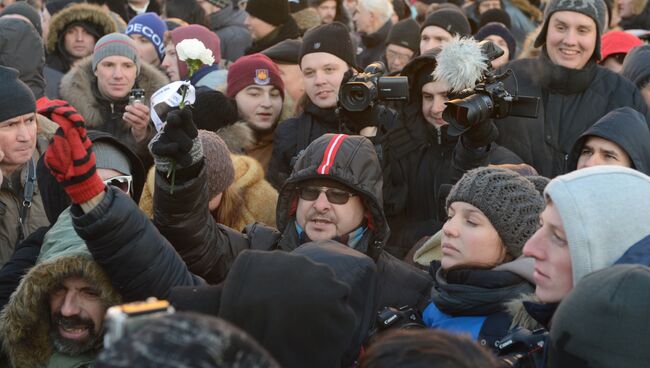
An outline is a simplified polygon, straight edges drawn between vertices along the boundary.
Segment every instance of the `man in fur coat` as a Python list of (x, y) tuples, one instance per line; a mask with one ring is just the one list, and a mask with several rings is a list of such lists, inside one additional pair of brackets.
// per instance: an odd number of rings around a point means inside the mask
[[(60, 91), (62, 98), (74, 106), (85, 119), (89, 128), (108, 132), (136, 152), (147, 168), (152, 165), (152, 161), (146, 147), (154, 132), (150, 119), (150, 112), (147, 102), (153, 93), (169, 82), (164, 74), (151, 65), (140, 61), (134, 41), (124, 34), (112, 33), (101, 38), (95, 46), (93, 56), (79, 63), (63, 78)], [(133, 88), (144, 88), (144, 98), (141, 103), (129, 103), (129, 94)]]

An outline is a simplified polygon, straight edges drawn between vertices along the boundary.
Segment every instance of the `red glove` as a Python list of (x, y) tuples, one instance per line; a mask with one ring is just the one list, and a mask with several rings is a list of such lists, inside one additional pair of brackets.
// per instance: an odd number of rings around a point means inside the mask
[(86, 134), (83, 117), (71, 106), (66, 101), (58, 100), (52, 100), (39, 105), (38, 112), (54, 121), (60, 126), (51, 141), (45, 154), (45, 163), (57, 181), (63, 185), (66, 192), (70, 197), (73, 203), (80, 204), (88, 201), (104, 191), (105, 185), (102, 180), (96, 172), (95, 161), (95, 155), (92, 149), (92, 143)]

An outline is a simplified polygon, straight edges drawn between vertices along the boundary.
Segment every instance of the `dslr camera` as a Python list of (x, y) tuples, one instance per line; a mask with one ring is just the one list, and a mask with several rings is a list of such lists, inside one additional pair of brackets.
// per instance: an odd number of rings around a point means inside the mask
[(536, 362), (543, 362), (543, 356), (544, 346), (549, 332), (543, 328), (532, 331), (521, 327), (517, 327), (509, 334), (495, 342), (495, 347), (498, 353), (501, 367), (537, 367)]
[(159, 300), (152, 297), (143, 302), (136, 302), (110, 307), (107, 311), (105, 320), (106, 330), (104, 337), (104, 348), (108, 348), (115, 344), (118, 340), (142, 327), (146, 322), (152, 319), (175, 313), (175, 310), (167, 300)]
[(504, 51), (490, 41), (483, 41), (479, 43), (482, 54), (488, 59), (487, 68), (475, 88), (459, 92), (455, 98), (445, 103), (447, 106), (443, 113), (443, 118), (456, 131), (462, 133), (474, 125), (491, 118), (500, 119), (510, 116), (514, 116), (530, 118), (536, 118), (538, 114), (539, 98), (535, 97), (512, 95), (506, 90), (502, 81), (512, 74), (512, 70), (508, 69), (503, 74), (496, 74), (490, 63), (502, 55)]
[(390, 307), (386, 307), (382, 310), (378, 312), (376, 322), (377, 330), (382, 331), (389, 329), (399, 329), (422, 328), (426, 327), (423, 322), (421, 317), (418, 311), (408, 306), (404, 306), (399, 308)]
[(350, 112), (360, 112), (365, 110), (378, 101), (404, 101), (408, 100), (408, 78), (403, 76), (384, 76), (386, 68), (382, 62), (377, 61), (367, 66), (363, 72), (353, 76), (350, 80), (341, 86), (339, 93), (339, 102), (342, 108)]

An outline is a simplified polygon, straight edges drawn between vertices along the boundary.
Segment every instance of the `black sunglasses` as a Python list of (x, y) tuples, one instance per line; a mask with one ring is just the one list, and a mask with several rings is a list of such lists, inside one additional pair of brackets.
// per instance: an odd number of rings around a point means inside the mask
[(323, 191), (326, 195), (327, 199), (330, 203), (335, 204), (341, 205), (347, 203), (350, 197), (355, 196), (355, 194), (345, 191), (338, 189), (323, 187), (311, 187), (307, 186), (298, 188), (300, 198), (309, 201), (313, 201), (317, 199)]

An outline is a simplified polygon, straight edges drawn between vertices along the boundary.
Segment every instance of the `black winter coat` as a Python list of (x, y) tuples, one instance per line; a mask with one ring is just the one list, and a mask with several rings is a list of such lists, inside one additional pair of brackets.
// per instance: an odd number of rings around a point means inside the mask
[(361, 37), (360, 51), (357, 56), (357, 63), (359, 67), (364, 68), (368, 65), (376, 61), (384, 61), (385, 59), (386, 40), (392, 28), (392, 23), (389, 19), (385, 24), (374, 33), (370, 34), (362, 34)]
[(329, 178), (343, 183), (361, 195), (370, 217), (368, 228), (354, 249), (370, 255), (377, 263), (380, 288), (379, 307), (390, 306), (416, 305), (422, 308), (428, 301), (432, 281), (427, 274), (401, 262), (381, 249), (390, 232), (382, 208), (382, 185), (381, 168), (372, 145), (366, 138), (351, 136), (344, 139), (334, 157), (328, 174), (317, 174), (317, 169), (323, 163), (322, 159), (332, 136), (327, 136), (315, 143), (298, 158), (294, 172), (280, 192), (277, 209), (277, 230), (258, 224), (248, 225), (243, 234), (214, 222), (207, 207), (208, 199), (205, 170), (201, 170), (198, 177), (179, 183), (177, 174), (174, 194), (170, 196), (170, 185), (164, 175), (156, 173), (156, 195), (154, 199), (154, 221), (161, 233), (172, 243), (183, 258), (191, 271), (203, 277), (210, 283), (215, 284), (224, 280), (238, 254), (247, 249), (292, 251), (310, 239), (300, 239), (295, 224), (296, 185), (300, 182), (315, 178)]
[(543, 176), (551, 178), (567, 172), (567, 158), (573, 144), (580, 135), (611, 110), (628, 105), (646, 116), (646, 121), (650, 121), (650, 115), (641, 94), (633, 84), (619, 75), (597, 65), (592, 60), (581, 70), (569, 69), (553, 64), (543, 50), (541, 56), (536, 59), (521, 59), (508, 64), (507, 68), (512, 69), (516, 78), (508, 78), (505, 82), (507, 91), (518, 91), (519, 95), (541, 97), (538, 119), (511, 117), (495, 121), (499, 129), (498, 143), (511, 150), (533, 167)]
[(269, 34), (261, 39), (255, 41), (246, 49), (245, 54), (248, 55), (256, 53), (259, 53), (276, 44), (287, 39), (298, 39), (301, 35), (298, 26), (293, 17), (289, 17), (286, 23), (281, 25)]
[(107, 273), (114, 287), (122, 296), (125, 301), (134, 301), (143, 300), (151, 296), (163, 299), (168, 297), (173, 286), (195, 286), (204, 285), (205, 281), (189, 272), (185, 264), (170, 244), (157, 230), (153, 224), (132, 199), (124, 194), (118, 188), (107, 187), (104, 198), (91, 212), (84, 213), (78, 205), (73, 205), (71, 209), (75, 230), (85, 242), (94, 259)]

